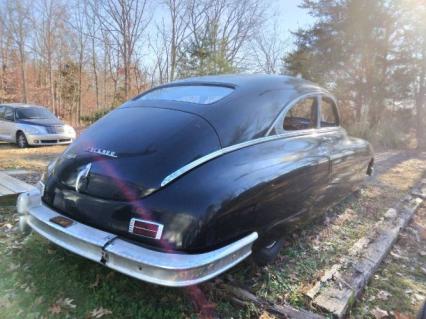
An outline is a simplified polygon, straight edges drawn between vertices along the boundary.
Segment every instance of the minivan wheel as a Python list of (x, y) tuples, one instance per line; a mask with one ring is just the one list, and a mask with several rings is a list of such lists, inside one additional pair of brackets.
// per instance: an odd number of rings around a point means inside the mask
[(253, 247), (253, 254), (252, 256), (255, 263), (259, 266), (264, 266), (273, 262), (279, 253), (285, 242), (283, 238), (279, 239), (272, 240), (264, 241)]
[(24, 133), (23, 132), (19, 132), (17, 135), (17, 144), (19, 148), (24, 148), (28, 147), (28, 143)]

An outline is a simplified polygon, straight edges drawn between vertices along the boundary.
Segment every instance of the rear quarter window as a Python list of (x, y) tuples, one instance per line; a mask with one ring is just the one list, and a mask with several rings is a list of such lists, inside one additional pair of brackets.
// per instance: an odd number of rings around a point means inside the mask
[(155, 89), (141, 96), (138, 100), (162, 100), (171, 101), (186, 102), (200, 104), (210, 104), (218, 101), (224, 98), (232, 93), (234, 89), (229, 87), (222, 86), (206, 85), (184, 85), (180, 86), (174, 86), (166, 87)]

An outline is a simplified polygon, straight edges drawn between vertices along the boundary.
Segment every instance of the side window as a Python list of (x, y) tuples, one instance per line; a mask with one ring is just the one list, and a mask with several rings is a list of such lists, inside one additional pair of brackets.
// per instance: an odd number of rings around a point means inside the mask
[(12, 108), (8, 107), (5, 108), (4, 118), (5, 120), (10, 121), (14, 121), (14, 110)]
[(4, 119), (4, 115), (5, 107), (4, 106), (0, 106), (0, 120), (3, 120)]
[(337, 111), (335, 103), (330, 98), (324, 97), (323, 96), (321, 103), (321, 110), (320, 123), (321, 127), (334, 127), (339, 125), (339, 120)]
[(303, 100), (294, 105), (287, 113), (284, 119), (283, 127), (285, 131), (290, 131), (310, 129), (317, 127), (317, 98), (311, 97)]

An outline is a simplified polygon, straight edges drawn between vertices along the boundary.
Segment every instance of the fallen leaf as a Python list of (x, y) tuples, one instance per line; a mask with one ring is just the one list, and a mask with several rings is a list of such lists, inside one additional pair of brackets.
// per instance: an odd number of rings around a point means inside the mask
[(371, 314), (377, 319), (381, 319), (386, 317), (387, 315), (388, 317), (388, 312), (378, 307), (375, 308), (375, 309), (371, 311)]
[(60, 305), (55, 303), (56, 304), (54, 304), (50, 307), (48, 311), (53, 315), (60, 314), (62, 310)]
[(60, 304), (64, 307), (72, 309), (75, 309), (77, 305), (73, 304), (74, 300), (69, 298), (66, 298), (64, 299), (59, 300), (61, 301)]
[(397, 312), (396, 311), (394, 315), (395, 319), (410, 319), (411, 317), (411, 316), (401, 313)]
[(111, 313), (113, 312), (109, 310), (102, 307), (95, 309), (90, 313), (90, 317), (93, 318), (102, 318), (104, 316), (113, 314)]
[(381, 300), (388, 300), (388, 299), (391, 295), (392, 294), (384, 290), (380, 290), (378, 294), (377, 293), (377, 298)]
[(404, 260), (408, 261), (409, 259), (408, 257), (402, 256), (392, 251), (391, 250), (390, 255), (396, 259), (403, 260)]
[(99, 274), (96, 274), (96, 277), (95, 282), (89, 285), (90, 288), (94, 288), (98, 287), (100, 282), (100, 278)]
[(36, 298), (34, 302), (35, 305), (39, 305), (43, 303), (44, 299), (41, 295), (40, 297)]
[(268, 313), (268, 312), (264, 311), (259, 317), (259, 319), (272, 319), (275, 318)]

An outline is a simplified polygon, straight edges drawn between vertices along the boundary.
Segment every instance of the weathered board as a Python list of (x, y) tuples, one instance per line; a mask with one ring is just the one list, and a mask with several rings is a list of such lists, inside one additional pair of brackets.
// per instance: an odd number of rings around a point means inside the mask
[(324, 319), (324, 317), (320, 315), (301, 309), (297, 309), (287, 304), (277, 305), (269, 303), (266, 301), (259, 298), (250, 292), (241, 288), (225, 284), (220, 285), (236, 299), (242, 302), (250, 302), (255, 304), (266, 310), (270, 313), (280, 318), (297, 319)]
[(357, 241), (340, 264), (333, 266), (310, 290), (306, 292), (306, 296), (311, 300), (313, 306), (331, 314), (335, 317), (340, 318), (344, 317), (348, 309), (359, 295), (390, 250), (397, 239), (400, 229), (406, 226), (422, 202), (426, 195), (426, 180), (422, 180), (416, 188), (400, 202), (398, 203), (397, 207), (389, 209), (385, 214), (383, 218), (376, 226), (373, 232)]
[(0, 172), (0, 197), (4, 196), (13, 195), (25, 192), (30, 191), (35, 187), (22, 181), (10, 176), (6, 173)]

